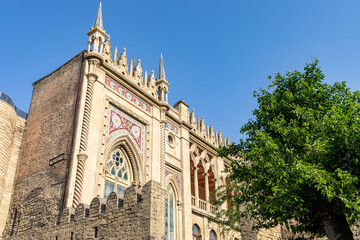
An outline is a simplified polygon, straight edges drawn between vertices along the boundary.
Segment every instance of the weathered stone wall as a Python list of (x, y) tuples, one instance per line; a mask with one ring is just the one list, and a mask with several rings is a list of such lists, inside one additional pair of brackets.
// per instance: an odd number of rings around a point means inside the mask
[(26, 131), (24, 135), (17, 167), (13, 194), (7, 224), (8, 225), (16, 220), (25, 221), (27, 215), (31, 215), (36, 216), (38, 222), (19, 223), (25, 228), (31, 228), (32, 223), (45, 226), (59, 216), (63, 204), (63, 200), (67, 179), (68, 168), (72, 149), (72, 146), (77, 98), (79, 91), (80, 79), (82, 79), (83, 53), (80, 53), (51, 74), (38, 81), (33, 84), (34, 88), (27, 122)]
[(281, 227), (280, 225), (270, 229), (260, 229), (257, 234), (257, 239), (260, 240), (273, 240), (271, 239), (277, 240), (281, 239), (282, 236), (281, 231)]
[(125, 240), (144, 239), (162, 239), (161, 232), (163, 227), (160, 223), (161, 204), (163, 196), (163, 190), (160, 184), (154, 181), (149, 181), (141, 190), (130, 186), (126, 191), (124, 196), (115, 193), (111, 193), (107, 200), (99, 198), (94, 198), (90, 205), (83, 204), (79, 204), (76, 209), (65, 209), (59, 222), (54, 221), (44, 226), (38, 222), (43, 219), (38, 219), (40, 211), (46, 211), (46, 209), (41, 207), (44, 193), (39, 190), (32, 195), (28, 205), (24, 206), (28, 215), (21, 221), (19, 225), (15, 227), (12, 235), (8, 234), (3, 239), (55, 239), (59, 240), (78, 239), (121, 239)]
[(11, 198), (12, 190), (16, 168), (21, 144), (25, 126), (26, 120), (18, 116), (15, 111), (14, 106), (11, 106), (7, 101), (0, 100), (0, 232), (2, 232), (5, 226), (8, 211)]
[(355, 226), (354, 226), (352, 227), (351, 228), (351, 229), (354, 235), (354, 240), (360, 240), (360, 228), (359, 228)]
[(4, 101), (0, 100), (0, 201), (1, 201), (4, 190), (5, 183), (8, 163), (10, 159), (12, 145), (15, 131), (16, 121), (17, 116), (13, 108), (9, 104)]

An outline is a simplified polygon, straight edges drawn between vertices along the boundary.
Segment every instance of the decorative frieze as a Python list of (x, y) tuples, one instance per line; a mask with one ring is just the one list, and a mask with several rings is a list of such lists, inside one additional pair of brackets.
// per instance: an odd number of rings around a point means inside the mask
[(139, 97), (130, 92), (125, 88), (118, 83), (114, 81), (114, 80), (107, 76), (105, 78), (105, 85), (109, 87), (113, 90), (118, 94), (125, 98), (129, 101), (145, 111), (151, 113), (151, 106)]
[(166, 123), (166, 128), (172, 131), (177, 134), (179, 133), (179, 131), (178, 127), (177, 127), (173, 124), (169, 122)]

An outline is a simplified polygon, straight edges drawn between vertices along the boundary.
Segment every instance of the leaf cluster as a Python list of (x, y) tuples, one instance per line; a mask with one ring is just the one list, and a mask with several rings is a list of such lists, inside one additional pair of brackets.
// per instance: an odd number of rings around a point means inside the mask
[(316, 61), (306, 65), (303, 72), (296, 71), (288, 72), (284, 75), (277, 74), (273, 77), (268, 77), (271, 83), (267, 89), (261, 89), (253, 93), (258, 102), (258, 108), (253, 111), (254, 118), (244, 125), (240, 131), (248, 137), (239, 144), (220, 148), (219, 156), (232, 158), (231, 165), (228, 171), (227, 185), (217, 190), (217, 204), (220, 205), (225, 201), (230, 199), (232, 203), (228, 210), (218, 212), (225, 223), (235, 226), (244, 216), (253, 219), (255, 228), (270, 228), (280, 224), (288, 224), (294, 232), (308, 232), (321, 237), (324, 233), (321, 224), (324, 214), (333, 213), (340, 213), (345, 215), (351, 225), (360, 218), (359, 178), (360, 174), (360, 95), (358, 91), (351, 92), (344, 82), (331, 85), (324, 82), (324, 76)]

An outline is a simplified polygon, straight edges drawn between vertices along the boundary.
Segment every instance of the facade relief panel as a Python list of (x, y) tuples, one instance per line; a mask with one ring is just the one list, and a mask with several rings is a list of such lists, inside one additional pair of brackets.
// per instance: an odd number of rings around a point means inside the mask
[(112, 140), (118, 137), (125, 135), (129, 136), (133, 144), (139, 153), (141, 162), (143, 169), (145, 164), (146, 139), (145, 135), (146, 133), (145, 129), (145, 125), (120, 110), (111, 104), (108, 109), (108, 113), (106, 134), (106, 138), (105, 149)]

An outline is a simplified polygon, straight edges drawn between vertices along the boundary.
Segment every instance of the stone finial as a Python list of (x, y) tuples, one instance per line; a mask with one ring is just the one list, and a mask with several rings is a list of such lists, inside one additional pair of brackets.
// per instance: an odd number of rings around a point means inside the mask
[(148, 86), (147, 81), (147, 72), (145, 69), (144, 74), (144, 87), (147, 87)]
[(219, 139), (218, 136), (217, 132), (215, 132), (215, 146), (218, 146), (219, 145), (218, 140)]
[(154, 69), (153, 71), (152, 69), (151, 74), (149, 77), (149, 82), (148, 80), (149, 86), (150, 87), (154, 87), (154, 89), (156, 85), (154, 73)]
[(227, 146), (229, 146), (231, 144), (229, 135), (227, 138)]
[(132, 59), (131, 58), (130, 65), (130, 75), (132, 78), (133, 74), (133, 64), (134, 64)]
[(127, 72), (128, 67), (127, 60), (126, 52), (126, 48), (124, 48), (122, 53), (120, 55), (118, 61), (119, 67), (123, 70)]
[(221, 132), (221, 130), (219, 130), (218, 138), (219, 140), (219, 145), (223, 145), (223, 138)]
[(198, 116), (197, 127), (197, 133), (201, 133), (200, 124), (200, 119)]
[(150, 94), (154, 97), (156, 97), (156, 82), (154, 74), (154, 70), (152, 70), (147, 82), (148, 82), (148, 90)]
[(195, 113), (193, 108), (192, 111), (190, 115), (190, 122), (191, 128), (192, 126), (195, 131), (196, 129), (196, 118)]
[(133, 75), (135, 83), (139, 84), (137, 85), (140, 86), (143, 84), (142, 68), (141, 65), (141, 61), (139, 58), (138, 62), (139, 63), (135, 66)]
[(206, 136), (209, 141), (210, 138), (210, 132), (209, 127), (210, 126), (206, 125)]
[(110, 62), (111, 62), (112, 55), (111, 50), (110, 37), (109, 35), (104, 44), (103, 52), (103, 55), (105, 59), (105, 62), (109, 63)]
[(214, 134), (215, 136), (214, 131), (213, 123), (211, 123), (210, 130), (210, 138), (214, 138)]
[(206, 137), (206, 130), (205, 123), (203, 115), (200, 123), (201, 136), (203, 137)]
[(161, 53), (159, 65), (158, 79), (164, 78), (165, 79), (166, 79), (165, 74), (163, 59), (162, 53)]
[(103, 28), (102, 12), (102, 7), (101, 2), (100, 2), (97, 13), (93, 26), (93, 27), (100, 26), (98, 27)]
[(117, 65), (117, 61), (118, 49), (119, 48), (115, 47), (114, 54), (113, 63), (114, 61), (115, 67)]

